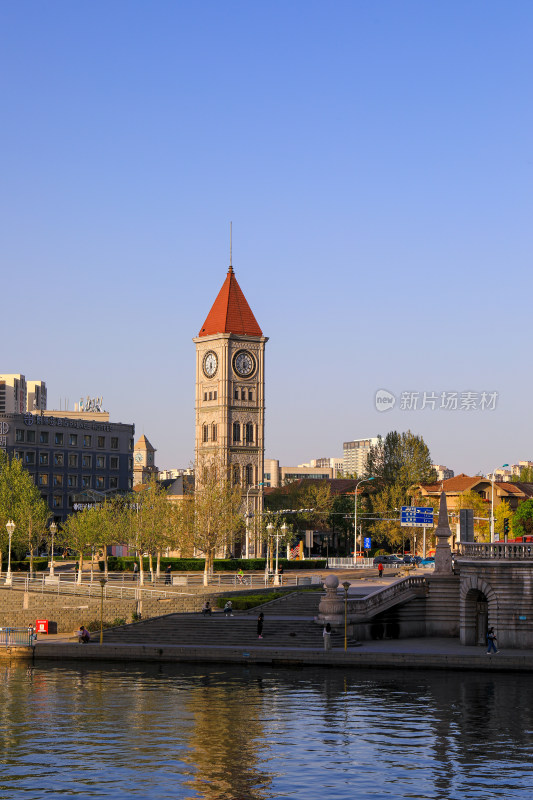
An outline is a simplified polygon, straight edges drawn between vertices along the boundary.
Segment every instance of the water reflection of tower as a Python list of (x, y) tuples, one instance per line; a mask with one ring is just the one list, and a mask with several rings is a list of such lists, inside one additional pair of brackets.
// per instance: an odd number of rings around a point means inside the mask
[(265, 728), (260, 720), (262, 700), (260, 688), (247, 684), (245, 688), (234, 684), (223, 686), (208, 685), (204, 688), (196, 688), (188, 694), (187, 706), (194, 719), (194, 726), (189, 739), (189, 754), (184, 758), (185, 762), (195, 767), (195, 773), (190, 782), (191, 787), (203, 798), (245, 798), (249, 800), (261, 800), (270, 795), (269, 789), (273, 776), (261, 769), (263, 764), (262, 753)]

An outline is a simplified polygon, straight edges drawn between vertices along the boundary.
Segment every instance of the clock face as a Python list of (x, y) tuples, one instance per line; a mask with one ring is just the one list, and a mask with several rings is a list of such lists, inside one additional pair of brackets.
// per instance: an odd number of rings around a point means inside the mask
[(218, 359), (216, 353), (212, 351), (208, 351), (205, 355), (203, 361), (203, 371), (206, 377), (212, 378), (216, 374), (218, 365)]
[(143, 458), (143, 457), (142, 453), (138, 452), (135, 456), (135, 461), (138, 463), (142, 462)]
[(234, 356), (233, 363), (234, 370), (240, 377), (249, 377), (255, 370), (255, 360), (253, 356), (249, 351), (241, 350)]

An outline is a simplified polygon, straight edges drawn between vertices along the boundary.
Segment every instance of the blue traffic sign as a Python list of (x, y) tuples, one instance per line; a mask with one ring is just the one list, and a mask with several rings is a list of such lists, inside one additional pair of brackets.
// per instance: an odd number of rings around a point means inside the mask
[(401, 526), (414, 527), (431, 527), (434, 523), (434, 509), (430, 507), (402, 506), (401, 511)]
[(370, 549), (371, 549), (371, 538), (369, 537), (365, 537), (364, 540), (364, 544), (363, 549), (367, 550)]

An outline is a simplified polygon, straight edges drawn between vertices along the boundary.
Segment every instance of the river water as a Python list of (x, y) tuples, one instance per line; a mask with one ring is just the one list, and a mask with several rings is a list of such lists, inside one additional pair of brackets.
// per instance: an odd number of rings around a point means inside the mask
[(383, 798), (466, 800), (473, 798), (530, 798), (533, 794), (533, 690), (529, 676), (404, 671), (300, 670), (195, 665), (116, 667), (92, 665), (88, 668), (42, 663), (36, 666), (1, 666), (0, 798), (32, 800), (36, 798), (169, 798), (229, 800)]

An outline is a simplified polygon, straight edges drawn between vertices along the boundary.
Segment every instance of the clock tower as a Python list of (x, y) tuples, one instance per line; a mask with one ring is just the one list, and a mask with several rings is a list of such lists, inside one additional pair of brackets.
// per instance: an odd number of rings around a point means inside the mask
[(260, 553), (259, 520), (263, 504), (264, 438), (264, 365), (265, 345), (268, 340), (263, 334), (237, 281), (231, 265), (223, 285), (197, 337), (193, 340), (196, 346), (196, 422), (195, 461), (197, 466), (204, 460), (212, 459), (226, 467), (233, 482), (242, 486), (243, 512), (249, 512), (246, 541), (249, 556)]
[(154, 474), (157, 478), (158, 471), (155, 465), (155, 449), (144, 434), (138, 440), (134, 446), (133, 461), (134, 465), (133, 470), (133, 485), (148, 483)]

